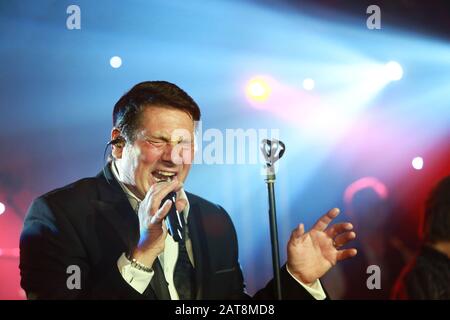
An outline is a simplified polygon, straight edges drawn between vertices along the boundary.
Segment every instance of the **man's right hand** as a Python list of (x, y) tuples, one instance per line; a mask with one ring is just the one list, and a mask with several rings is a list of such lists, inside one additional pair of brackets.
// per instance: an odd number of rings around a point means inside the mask
[[(137, 246), (132, 253), (132, 257), (142, 264), (151, 267), (154, 261), (164, 249), (165, 244), (165, 240), (167, 236), (167, 229), (163, 221), (172, 206), (172, 202), (168, 200), (161, 206), (161, 201), (172, 191), (178, 192), (182, 188), (183, 184), (175, 179), (173, 181), (156, 183), (152, 185), (141, 203), (138, 213), (140, 224), (140, 240)], [(183, 211), (187, 203), (183, 198), (176, 201), (176, 207), (179, 212)]]

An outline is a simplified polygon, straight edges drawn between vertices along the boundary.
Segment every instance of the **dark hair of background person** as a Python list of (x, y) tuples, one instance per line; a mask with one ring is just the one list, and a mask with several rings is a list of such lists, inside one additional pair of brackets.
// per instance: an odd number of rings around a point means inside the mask
[(425, 205), (424, 238), (425, 242), (433, 243), (439, 241), (450, 241), (450, 176), (448, 176), (440, 181), (430, 194)]

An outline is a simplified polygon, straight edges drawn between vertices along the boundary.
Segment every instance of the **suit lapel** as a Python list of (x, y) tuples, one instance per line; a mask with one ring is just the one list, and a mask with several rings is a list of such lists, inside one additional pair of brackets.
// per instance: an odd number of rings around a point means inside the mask
[(139, 240), (139, 219), (130, 204), (122, 189), (114, 177), (108, 164), (97, 177), (99, 180), (99, 200), (93, 201), (93, 204), (96, 209), (115, 229), (128, 250), (130, 250), (136, 246)]
[(200, 230), (203, 230), (201, 226), (201, 211), (197, 203), (190, 203), (190, 210), (188, 220), (189, 236), (191, 240), (195, 264), (196, 287), (197, 289), (196, 299), (200, 300), (204, 298), (204, 288), (206, 281), (206, 276), (208, 268), (208, 252), (205, 246), (206, 242), (204, 238), (204, 233)]
[(129, 203), (123, 202), (115, 202), (93, 201), (93, 204), (97, 211), (99, 213), (112, 225), (123, 242), (126, 246), (128, 252), (135, 247), (139, 240), (139, 222), (137, 217)]

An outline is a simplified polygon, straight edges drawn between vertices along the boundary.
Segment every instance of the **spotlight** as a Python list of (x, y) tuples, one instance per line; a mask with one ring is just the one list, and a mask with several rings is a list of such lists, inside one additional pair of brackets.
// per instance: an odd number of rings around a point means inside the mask
[(388, 80), (393, 81), (399, 80), (402, 78), (403, 74), (403, 70), (401, 66), (398, 62), (394, 61), (391, 61), (384, 65), (384, 67), (386, 76)]
[(422, 157), (415, 157), (412, 161), (412, 165), (414, 169), (419, 170), (421, 170), (423, 168), (424, 162)]
[(315, 81), (314, 80), (310, 78), (305, 78), (307, 79), (304, 79), (303, 83), (303, 87), (304, 89), (309, 91), (314, 89), (315, 83)]
[(119, 68), (122, 64), (122, 59), (118, 56), (113, 56), (110, 60), (110, 64), (112, 68)]
[(247, 97), (252, 100), (261, 102), (266, 101), (269, 97), (272, 90), (266, 80), (260, 77), (257, 77), (250, 80), (247, 85), (246, 90)]
[(0, 202), (0, 215), (4, 213), (6, 208), (5, 209), (5, 205), (4, 204)]

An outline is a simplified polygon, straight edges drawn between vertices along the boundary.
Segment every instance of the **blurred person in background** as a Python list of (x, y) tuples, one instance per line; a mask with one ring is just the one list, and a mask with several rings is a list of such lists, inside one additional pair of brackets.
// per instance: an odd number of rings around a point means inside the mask
[(441, 299), (450, 300), (450, 176), (448, 176), (440, 181), (430, 194), (425, 206), (423, 218), (423, 242), (421, 248), (413, 261), (405, 266), (392, 291), (392, 299), (408, 300), (431, 299), (436, 300)]
[[(352, 183), (345, 191), (344, 200), (346, 207), (345, 212), (349, 221), (353, 224), (358, 235), (354, 242), (354, 246), (358, 251), (358, 256), (353, 259), (344, 261), (330, 272), (330, 281), (326, 278), (325, 283), (332, 298), (351, 300), (387, 300), (390, 296), (391, 289), (403, 265), (409, 258), (411, 251), (406, 244), (405, 235), (399, 230), (401, 215), (392, 206), (386, 186), (376, 178), (366, 177)], [(368, 269), (369, 265), (379, 268), (379, 287), (368, 286), (367, 281), (374, 273), (373, 269)]]

